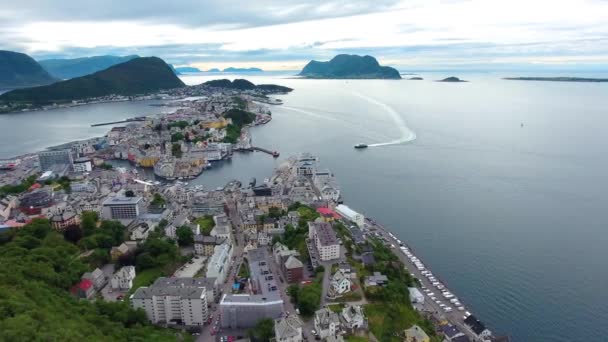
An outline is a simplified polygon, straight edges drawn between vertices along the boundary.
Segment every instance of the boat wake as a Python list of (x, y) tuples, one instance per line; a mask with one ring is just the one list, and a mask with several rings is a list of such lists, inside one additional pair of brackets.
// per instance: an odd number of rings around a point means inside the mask
[(402, 135), (398, 139), (382, 143), (368, 144), (368, 147), (377, 147), (382, 146), (397, 145), (402, 144), (416, 140), (416, 134), (408, 127), (403, 119), (396, 110), (387, 104), (379, 101), (357, 92), (353, 92), (353, 94), (373, 104), (383, 108), (388, 115), (389, 115), (396, 125)]

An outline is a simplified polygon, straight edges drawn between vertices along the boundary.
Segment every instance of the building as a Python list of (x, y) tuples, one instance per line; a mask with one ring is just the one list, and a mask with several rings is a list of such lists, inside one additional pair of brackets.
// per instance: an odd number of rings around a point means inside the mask
[(410, 328), (404, 331), (405, 337), (404, 342), (430, 342), (430, 340), (429, 336), (425, 333), (423, 329), (416, 325), (414, 325)]
[(215, 236), (194, 235), (194, 245), (195, 253), (198, 255), (208, 256), (212, 256), (215, 250), (215, 247), (227, 241), (225, 238), (222, 238)]
[(316, 209), (319, 214), (324, 222), (332, 222), (335, 220), (340, 218), (340, 216), (332, 210), (329, 208), (325, 207), (321, 207)]
[(201, 326), (208, 320), (207, 297), (207, 292), (203, 278), (168, 278), (160, 277), (149, 287), (140, 287), (130, 297), (130, 303), (133, 308), (140, 308), (144, 310), (149, 320), (155, 324), (171, 324), (189, 326)]
[(363, 215), (351, 209), (347, 206), (342, 204), (340, 204), (336, 206), (336, 211), (339, 215), (348, 220), (353, 222), (362, 229), (364, 226), (365, 219)]
[(340, 318), (338, 314), (327, 308), (323, 308), (315, 312), (314, 319), (314, 327), (316, 331), (318, 336), (322, 339), (326, 339), (330, 336), (335, 336), (340, 329)]
[(107, 278), (103, 272), (103, 271), (98, 268), (97, 268), (92, 272), (88, 272), (84, 273), (81, 279), (87, 279), (91, 281), (93, 285), (96, 290), (99, 290), (104, 287), (107, 282)]
[(133, 280), (136, 275), (135, 266), (124, 266), (117, 272), (112, 276), (110, 283), (113, 290), (130, 290), (133, 284)]
[(368, 276), (365, 280), (365, 285), (366, 287), (375, 286), (384, 286), (388, 283), (388, 279), (386, 275), (382, 275), (382, 274), (378, 272), (374, 272), (372, 275)]
[(299, 156), (294, 165), (295, 172), (297, 176), (311, 177), (316, 173), (318, 158), (313, 156), (308, 153), (304, 153)]
[(284, 276), (285, 274), (285, 279), (287, 283), (297, 283), (303, 280), (304, 271), (304, 267), (302, 262), (295, 256), (291, 255), (287, 259), (282, 265), (282, 269)]
[(92, 170), (92, 162), (90, 158), (84, 157), (80, 157), (82, 158), (78, 158), (73, 161), (73, 171), (76, 173), (80, 173), (91, 172)]
[(473, 315), (469, 315), (464, 321), (465, 324), (479, 337), (483, 339), (484, 338), (488, 338), (492, 335), (491, 331), (486, 328), (484, 324), (480, 321)]
[(363, 308), (359, 305), (354, 305), (346, 304), (342, 310), (340, 316), (342, 325), (345, 329), (354, 330), (367, 328), (367, 322), (364, 315)]
[(221, 238), (230, 239), (231, 233), (231, 225), (228, 218), (225, 214), (220, 214), (222, 215), (217, 215), (213, 217), (215, 223), (214, 227), (210, 233), (211, 236), (215, 236)]
[(275, 320), (274, 328), (275, 334), (275, 342), (303, 342), (302, 331), (303, 322), (295, 315), (291, 315), (284, 318), (280, 318)]
[(232, 255), (233, 250), (231, 245), (227, 243), (214, 247), (214, 252), (211, 258), (208, 262), (207, 267), (206, 278), (216, 278), (216, 284), (219, 285), (225, 282), (227, 273)]
[(250, 272), (251, 294), (224, 294), (220, 302), (221, 327), (234, 329), (241, 328), (250, 328), (255, 326), (259, 320), (264, 318), (277, 319), (283, 314), (283, 303), (275, 277), (267, 264), (269, 257), (265, 249), (252, 249), (247, 252), (247, 256)]
[(142, 208), (143, 202), (141, 197), (111, 197), (103, 201), (101, 217), (106, 220), (134, 220), (143, 212)]
[(38, 155), (40, 167), (41, 171), (58, 170), (66, 169), (70, 171), (73, 170), (73, 158), (71, 150), (66, 149), (64, 150), (58, 150), (44, 151), (39, 153)]
[(137, 248), (137, 243), (133, 241), (127, 241), (121, 244), (122, 245), (112, 247), (110, 251), (111, 259), (115, 260), (124, 255), (130, 253), (134, 252)]
[(53, 215), (50, 220), (53, 228), (61, 231), (65, 229), (70, 226), (76, 226), (80, 224), (80, 216), (75, 213), (76, 212), (70, 211), (64, 211), (64, 212)]
[(154, 230), (148, 223), (144, 222), (143, 222), (139, 224), (131, 231), (131, 234), (130, 239), (136, 241), (146, 240), (150, 232)]
[(351, 291), (351, 287), (352, 283), (349, 276), (340, 270), (337, 270), (335, 274), (332, 277), (330, 283), (330, 287), (328, 292), (328, 296), (335, 298), (335, 297), (339, 297)]
[(340, 258), (340, 246), (337, 238), (330, 224), (326, 222), (309, 222), (309, 238), (314, 242), (321, 261), (326, 261)]

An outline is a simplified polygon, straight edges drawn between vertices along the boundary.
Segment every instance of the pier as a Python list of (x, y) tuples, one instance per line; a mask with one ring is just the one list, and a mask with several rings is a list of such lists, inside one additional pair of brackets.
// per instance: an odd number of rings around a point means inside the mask
[(270, 155), (276, 158), (280, 156), (280, 153), (277, 151), (272, 151), (264, 148), (252, 146), (251, 147), (247, 147), (235, 148), (234, 151), (247, 152), (259, 151)]
[(133, 122), (145, 121), (147, 119), (144, 117), (135, 117), (137, 118), (132, 118), (119, 121), (108, 122), (102, 123), (92, 124), (91, 127), (95, 127), (109, 125), (122, 123)]

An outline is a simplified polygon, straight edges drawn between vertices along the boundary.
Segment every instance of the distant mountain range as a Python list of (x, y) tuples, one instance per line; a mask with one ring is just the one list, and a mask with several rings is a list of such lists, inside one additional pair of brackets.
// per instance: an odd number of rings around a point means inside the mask
[(69, 59), (54, 59), (40, 60), (39, 63), (45, 69), (53, 76), (60, 79), (68, 79), (91, 74), (108, 68), (114, 65), (126, 62), (139, 57), (138, 55), (120, 56), (105, 55), (103, 56), (98, 56)]
[(37, 62), (29, 56), (25, 54), (16, 52), (0, 50), (0, 89), (27, 87), (49, 84), (58, 80), (51, 75)]
[(175, 70), (180, 73), (191, 73), (202, 72), (200, 69), (193, 67), (176, 67)]
[(253, 67), (249, 68), (243, 68), (229, 67), (224, 69), (223, 68), (222, 72), (263, 72), (263, 70), (262, 69)]
[(19, 104), (28, 104), (41, 105), (53, 103), (59, 103), (114, 94), (127, 96), (155, 92), (159, 90), (181, 87), (186, 85), (173, 73), (171, 69), (162, 59), (155, 57), (139, 57), (120, 64), (114, 65), (106, 69), (93, 74), (75, 78), (45, 86), (14, 90), (0, 95), (0, 102)]
[(233, 81), (226, 79), (222, 79), (218, 80), (214, 80), (205, 82), (204, 85), (211, 87), (242, 90), (249, 90), (258, 89), (263, 91), (267, 93), (284, 93), (291, 92), (293, 89), (283, 86), (271, 84), (264, 84), (256, 85), (248, 80), (242, 79), (236, 79)]
[(323, 62), (312, 60), (302, 70), (299, 75), (308, 78), (337, 79), (401, 79), (400, 73), (394, 68), (385, 66), (381, 66), (375, 58), (371, 56), (365, 56), (341, 54), (336, 56), (329, 61)]

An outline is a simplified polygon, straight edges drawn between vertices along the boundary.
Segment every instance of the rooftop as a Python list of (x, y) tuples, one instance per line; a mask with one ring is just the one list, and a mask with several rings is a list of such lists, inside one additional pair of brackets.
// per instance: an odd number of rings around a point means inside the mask
[(315, 230), (321, 245), (326, 246), (337, 245), (338, 241), (334, 231), (329, 223), (325, 222), (309, 222), (309, 229), (313, 226)]
[(141, 197), (111, 197), (106, 199), (103, 203), (104, 206), (111, 205), (122, 205), (135, 204), (139, 203), (142, 199)]
[(160, 277), (149, 287), (139, 287), (131, 297), (133, 299), (150, 299), (154, 296), (174, 296), (183, 298), (198, 299), (204, 296), (206, 290), (205, 286), (207, 282), (202, 278), (168, 278)]

